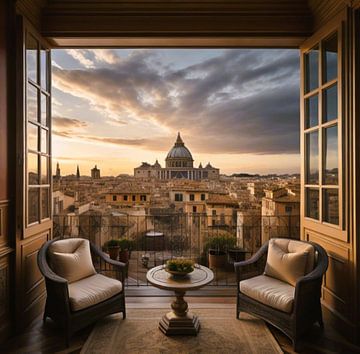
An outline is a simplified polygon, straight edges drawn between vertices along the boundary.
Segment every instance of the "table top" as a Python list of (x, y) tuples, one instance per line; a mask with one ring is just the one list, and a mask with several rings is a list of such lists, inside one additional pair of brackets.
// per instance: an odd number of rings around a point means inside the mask
[(173, 276), (165, 270), (165, 266), (161, 265), (153, 268), (148, 271), (146, 276), (148, 281), (153, 285), (161, 289), (168, 290), (182, 290), (180, 291), (194, 290), (198, 289), (208, 284), (213, 280), (214, 276), (213, 272), (208, 268), (197, 264), (193, 272), (189, 273), (186, 277), (181, 278)]

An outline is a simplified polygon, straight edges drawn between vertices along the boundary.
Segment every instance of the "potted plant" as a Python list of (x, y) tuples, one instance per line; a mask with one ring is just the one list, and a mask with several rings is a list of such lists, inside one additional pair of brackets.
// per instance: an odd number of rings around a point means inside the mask
[(176, 258), (178, 259), (172, 259), (167, 261), (166, 263), (165, 270), (175, 277), (183, 277), (190, 273), (194, 271), (194, 262), (190, 259), (180, 258)]
[(116, 260), (117, 260), (119, 256), (119, 252), (120, 248), (119, 241), (118, 239), (111, 239), (105, 243), (105, 247), (107, 250), (111, 259)]
[(117, 241), (119, 241), (120, 252), (119, 250), (119, 261), (126, 263), (130, 260), (129, 259), (130, 252), (132, 248), (133, 241), (128, 238), (123, 238)]
[(206, 248), (208, 251), (208, 262), (210, 268), (221, 268), (225, 266), (227, 261), (227, 251), (232, 248), (236, 245), (236, 238), (230, 235), (217, 235), (209, 238), (206, 243)]

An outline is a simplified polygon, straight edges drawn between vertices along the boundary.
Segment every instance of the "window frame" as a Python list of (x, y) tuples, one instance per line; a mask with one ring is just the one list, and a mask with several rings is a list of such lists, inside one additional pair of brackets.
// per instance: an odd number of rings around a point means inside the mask
[[(23, 83), (24, 110), (23, 129), (24, 133), (23, 137), (24, 153), (24, 239), (34, 233), (27, 230), (37, 228), (42, 229), (44, 224), (51, 224), (53, 210), (52, 195), (52, 179), (51, 122), (51, 50), (45, 41), (36, 35), (28, 23), (24, 31), (24, 49), (23, 60), (24, 66)], [(27, 53), (29, 36), (36, 42), (36, 81), (28, 75), (28, 58)], [(37, 212), (37, 220), (30, 222), (29, 217), (29, 190), (36, 190), (38, 199)], [(38, 177), (37, 184), (30, 184), (29, 175), (29, 166), (28, 159), (30, 153), (37, 157), (37, 169)], [(30, 119), (29, 113), (28, 95), (30, 86), (36, 91), (36, 107), (37, 111), (36, 120)], [(29, 147), (29, 137), (28, 130), (31, 125), (37, 128), (37, 149), (35, 150)], [(46, 61), (45, 76), (46, 74), (46, 87), (42, 87), (42, 51), (45, 51)], [(46, 121), (43, 125), (42, 118), (42, 97), (46, 98)], [(47, 217), (43, 213), (43, 193), (48, 193), (47, 204)], [(42, 177), (44, 157), (46, 161), (46, 173), (47, 181), (43, 182)], [(42, 134), (46, 132), (46, 150), (42, 151)]]
[[(326, 233), (332, 237), (345, 241), (347, 238), (346, 232), (345, 207), (345, 183), (344, 179), (346, 164), (345, 158), (346, 148), (344, 145), (345, 140), (343, 136), (345, 116), (344, 89), (344, 39), (344, 25), (342, 21), (338, 21), (317, 34), (303, 44), (301, 48), (300, 62), (301, 74), (300, 92), (301, 134), (301, 192), (301, 200), (302, 206), (301, 210), (303, 227), (315, 229), (320, 232)], [(338, 151), (338, 181), (337, 185), (324, 183), (325, 155), (325, 135), (326, 129), (337, 125), (338, 139), (337, 143)], [(307, 153), (306, 138), (307, 134), (318, 131), (318, 156), (319, 178), (318, 184), (311, 184), (307, 182)], [(325, 73), (325, 57), (323, 49), (324, 43), (327, 39), (331, 38), (337, 32), (337, 48), (338, 52), (337, 71), (337, 77), (325, 83), (323, 79)], [(305, 79), (306, 75), (305, 54), (318, 45), (319, 50), (318, 73), (318, 87), (308, 92), (305, 92)], [(338, 190), (338, 209), (339, 225), (333, 224), (324, 220), (325, 211), (324, 198), (325, 190)], [(325, 121), (323, 111), (325, 90), (333, 86), (336, 83), (338, 88), (337, 94), (338, 94), (337, 118), (330, 121)], [(306, 192), (311, 189), (317, 189), (319, 192), (319, 219), (314, 219), (307, 216), (307, 207)], [(306, 99), (318, 95), (318, 120), (317, 125), (307, 128), (306, 103)]]

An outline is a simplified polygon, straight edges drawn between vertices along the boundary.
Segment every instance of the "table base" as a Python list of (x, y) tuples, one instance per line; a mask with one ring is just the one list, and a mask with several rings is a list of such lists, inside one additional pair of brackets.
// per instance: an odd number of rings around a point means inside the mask
[(199, 331), (200, 327), (200, 323), (198, 317), (189, 312), (187, 312), (185, 316), (178, 316), (172, 311), (165, 314), (159, 323), (159, 329), (166, 335), (197, 335)]

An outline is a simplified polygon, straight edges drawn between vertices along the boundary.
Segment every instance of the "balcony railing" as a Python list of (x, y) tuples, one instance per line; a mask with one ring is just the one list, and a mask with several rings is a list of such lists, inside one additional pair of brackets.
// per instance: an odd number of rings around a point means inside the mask
[(261, 244), (270, 238), (281, 237), (299, 238), (299, 215), (273, 216), (265, 216), (249, 214), (236, 215), (209, 215), (197, 213), (179, 213), (159, 215), (131, 215), (119, 212), (115, 212), (108, 215), (85, 214), (81, 215), (54, 215), (54, 237), (80, 237), (88, 239), (99, 247), (106, 251), (106, 245), (109, 240), (126, 238), (132, 240), (132, 245), (129, 259), (126, 286), (147, 286), (146, 273), (151, 267), (163, 264), (169, 259), (176, 257), (183, 257), (190, 258), (201, 265), (208, 265), (208, 255), (209, 241), (216, 237), (234, 237), (236, 244), (231, 246), (231, 250), (226, 250), (226, 262), (224, 266), (213, 268), (215, 276), (212, 286), (232, 286), (237, 285), (233, 268), (233, 262), (247, 258), (257, 251)]

